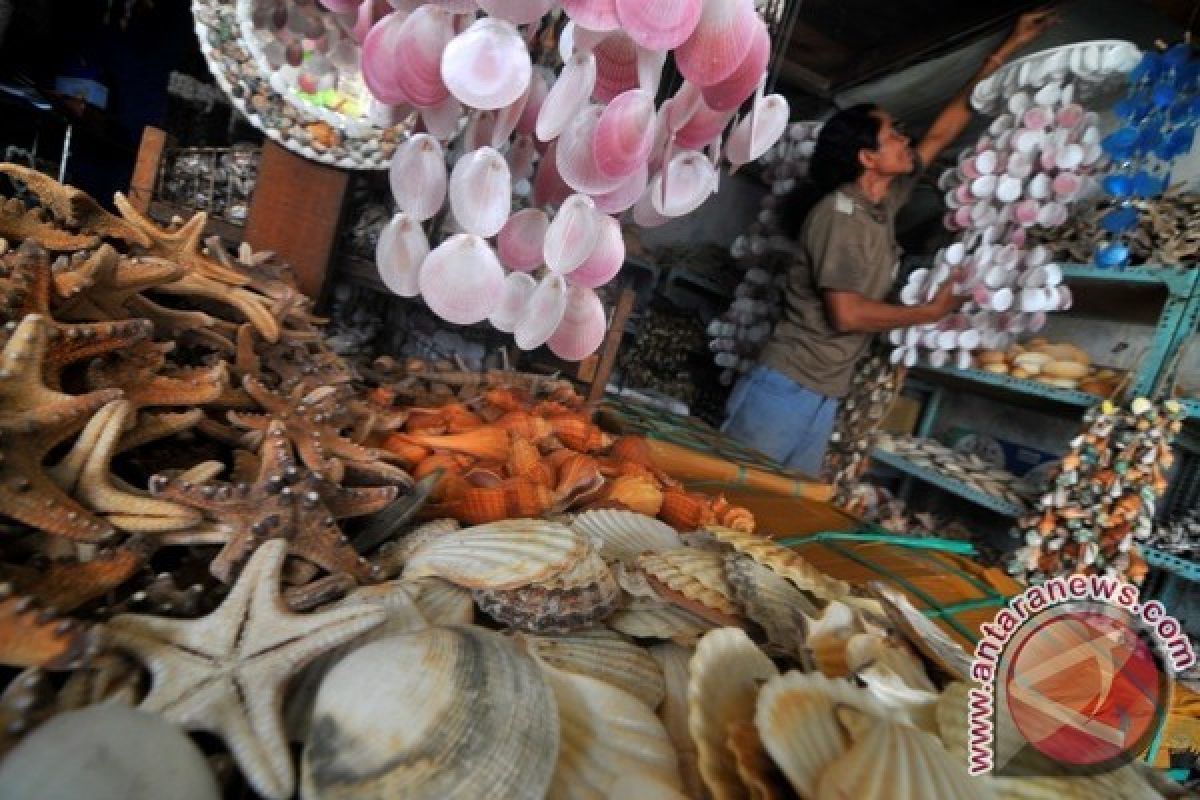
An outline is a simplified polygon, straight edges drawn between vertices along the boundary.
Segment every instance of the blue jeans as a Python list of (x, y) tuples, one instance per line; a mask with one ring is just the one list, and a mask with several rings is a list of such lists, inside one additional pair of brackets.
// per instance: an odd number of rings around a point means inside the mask
[(839, 400), (814, 392), (776, 371), (759, 364), (740, 379), (731, 394), (726, 406), (727, 418), (721, 429), (727, 435), (787, 466), (813, 477), (819, 476), (826, 448), (834, 427)]

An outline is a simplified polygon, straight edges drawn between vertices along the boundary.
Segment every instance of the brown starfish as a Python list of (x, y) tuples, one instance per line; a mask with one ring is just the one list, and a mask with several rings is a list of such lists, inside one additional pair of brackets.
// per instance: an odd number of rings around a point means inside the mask
[[(59, 287), (62, 300), (55, 311), (63, 318), (77, 320), (102, 320), (129, 316), (150, 316), (136, 312), (133, 302), (144, 298), (138, 293), (178, 279), (183, 273), (179, 266), (160, 259), (137, 259), (118, 256), (115, 260), (106, 258), (88, 262), (90, 268), (87, 274), (73, 277), (72, 282), (86, 286), (86, 291), (71, 293), (68, 287)], [(62, 274), (69, 277), (73, 271), (67, 270)]]
[(47, 348), (48, 324), (43, 316), (32, 314), (25, 317), (10, 336), (0, 356), (0, 512), (43, 531), (83, 541), (96, 541), (113, 534), (113, 527), (90, 513), (60, 490), (45, 472), (43, 461), (50, 450), (79, 430), (98, 409), (121, 395), (118, 390), (104, 390), (73, 397), (48, 388), (43, 382), (42, 363)]
[[(334, 574), (345, 573), (362, 582), (376, 579), (373, 568), (361, 557), (338, 528), (335, 520), (374, 513), (390, 504), (399, 491), (396, 487), (342, 488), (315, 473), (303, 471), (295, 464), (284, 428), (280, 422), (273, 422), (266, 432), (260, 452), (260, 465), (255, 483), (232, 484), (213, 482), (198, 484), (159, 475), (151, 479), (150, 488), (154, 495), (203, 511), (212, 522), (225, 546), (210, 565), (213, 576), (228, 583), (239, 566), (264, 539), (286, 538), (290, 552)], [(189, 543), (189, 532), (164, 538), (169, 543)], [(198, 541), (211, 541), (204, 531), (197, 531)]]
[(125, 583), (141, 570), (148, 558), (149, 548), (136, 538), (119, 547), (101, 549), (91, 560), (85, 561), (74, 559), (53, 561), (47, 566), (31, 570), (31, 574), (13, 580), (14, 588), (23, 595), (34, 597), (45, 607), (68, 613), (83, 605), (101, 597)]
[(304, 394), (299, 386), (286, 398), (270, 390), (259, 380), (247, 375), (243, 380), (244, 389), (268, 412), (262, 415), (232, 412), (228, 415), (231, 422), (243, 428), (265, 432), (276, 420), (280, 422), (307, 468), (323, 473), (336, 483), (347, 477), (358, 482), (411, 485), (412, 478), (401, 469), (383, 461), (380, 451), (358, 445), (344, 436), (335, 422), (340, 414), (333, 387), (323, 387)]
[(61, 184), (43, 173), (15, 164), (0, 164), (0, 171), (23, 184), (60, 223), (101, 236), (120, 239), (130, 244), (146, 247), (150, 244), (149, 238), (132, 225), (102, 208), (91, 196), (76, 188)]
[(163, 374), (167, 364), (166, 356), (174, 347), (173, 343), (143, 342), (94, 363), (87, 370), (86, 383), (90, 389), (118, 388), (123, 390), (127, 399), (136, 407), (159, 406), (177, 406), (190, 407), (206, 405), (221, 397), (228, 387), (228, 367), (222, 362), (212, 367), (183, 369), (171, 374)]
[(96, 246), (99, 242), (99, 237), (88, 234), (75, 234), (61, 229), (47, 221), (39, 210), (27, 209), (23, 203), (16, 199), (8, 199), (0, 202), (0, 237), (15, 241), (32, 241), (49, 250), (57, 252), (75, 251)]
[(114, 196), (114, 203), (126, 223), (136, 229), (143, 235), (145, 255), (162, 258), (181, 265), (187, 274), (194, 274), (232, 286), (245, 286), (251, 281), (241, 270), (233, 266), (225, 266), (201, 252), (204, 229), (207, 222), (207, 214), (199, 211), (175, 231), (165, 230), (148, 217), (139, 212), (121, 192)]
[(0, 664), (13, 667), (39, 667), (55, 670), (66, 670), (78, 667), (94, 642), (90, 630), (74, 620), (58, 618), (54, 611), (41, 608), (33, 598), (13, 595), (9, 586), (0, 584)]

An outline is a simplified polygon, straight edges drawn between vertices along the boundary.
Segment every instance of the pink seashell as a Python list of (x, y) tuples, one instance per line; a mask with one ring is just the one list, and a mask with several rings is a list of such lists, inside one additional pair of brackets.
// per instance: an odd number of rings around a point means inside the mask
[(567, 304), (568, 288), (563, 276), (556, 274), (547, 274), (542, 279), (530, 298), (515, 327), (514, 338), (518, 347), (524, 350), (531, 350), (544, 344), (551, 336), (563, 319)]
[(526, 135), (518, 135), (514, 140), (506, 155), (506, 159), (509, 163), (510, 173), (514, 182), (529, 179), (533, 174), (533, 165), (536, 155), (533, 137)]
[(457, 234), (447, 239), (427, 256), (420, 270), (419, 281), (420, 293), (429, 307), (438, 317), (455, 324), (473, 324), (487, 318), (498, 305), (504, 288), (505, 274), (492, 250), (482, 238), (468, 234)]
[(496, 119), (495, 111), (474, 111), (469, 114), (466, 128), (463, 135), (463, 150), (468, 152), (490, 145), (494, 134)]
[(698, 86), (710, 86), (729, 78), (743, 61), (753, 43), (756, 14), (753, 0), (704, 0), (701, 16), (694, 32), (675, 52), (676, 65), (683, 76)]
[(442, 103), (449, 93), (442, 80), (440, 67), (443, 50), (453, 37), (453, 16), (443, 9), (427, 4), (414, 11), (397, 26), (392, 23), (399, 11), (388, 15), (372, 28), (365, 41), (362, 61), (364, 81), (379, 100), (389, 104), (407, 102), (424, 108)]
[(757, 160), (776, 143), (786, 130), (790, 111), (786, 99), (776, 93), (757, 100), (753, 111), (737, 125), (728, 140), (725, 151), (727, 159), (736, 166)]
[(641, 89), (626, 91), (616, 98), (602, 111), (594, 133), (593, 152), (597, 169), (606, 177), (617, 178), (626, 178), (635, 173), (647, 160), (654, 142), (656, 129), (656, 110), (653, 96)]
[(565, 62), (575, 53), (592, 52), (596, 46), (607, 37), (610, 31), (598, 31), (577, 25), (574, 21), (568, 21), (564, 27), (559, 39), (559, 51), (561, 60)]
[(570, 17), (581, 26), (596, 31), (609, 31), (616, 30), (619, 26), (615, 0), (562, 0), (562, 7)]
[(507, 20), (517, 25), (537, 23), (554, 5), (554, 0), (477, 0), (478, 6), (492, 16)]
[(503, 226), (511, 211), (511, 178), (507, 162), (497, 151), (489, 147), (484, 147), (463, 155), (455, 165), (449, 181), (449, 201), (455, 218), (466, 232), (486, 238), (496, 235)]
[(329, 11), (336, 13), (345, 13), (355, 11), (362, 0), (318, 0), (320, 5)]
[(397, 148), (389, 169), (389, 179), (393, 195), (398, 207), (420, 223), (436, 215), (443, 205), (446, 196), (447, 180), (444, 154), (439, 141), (428, 134), (417, 134), (408, 139)]
[(674, 133), (683, 128), (691, 118), (695, 114), (704, 106), (703, 96), (699, 88), (695, 85), (685, 81), (673, 96), (663, 103), (660, 113), (660, 118), (663, 122), (666, 129)]
[(638, 86), (653, 96), (657, 95), (667, 54), (665, 51), (654, 51), (639, 47), (637, 55), (638, 81)]
[(524, 272), (532, 271), (543, 263), (543, 247), (550, 219), (542, 209), (526, 208), (515, 213), (510, 217), (498, 234), (497, 243), (498, 255), (502, 264), (509, 269)]
[(426, 131), (440, 141), (449, 141), (458, 136), (462, 113), (461, 104), (452, 95), (448, 94), (443, 102), (434, 106), (422, 108), (420, 112), (421, 121)]
[(514, 132), (528, 102), (531, 90), (533, 85), (531, 80), (530, 84), (522, 95), (513, 103), (495, 112), (495, 118), (490, 145), (495, 148), (500, 150)]
[(568, 123), (586, 104), (594, 89), (597, 71), (596, 59), (592, 53), (576, 53), (565, 64), (558, 78), (549, 91), (539, 111), (535, 131), (539, 140), (548, 141), (559, 136)]
[[(654, 192), (654, 182), (650, 181), (645, 191), (633, 207), (632, 214), (633, 221), (641, 227), (646, 228), (660, 227), (671, 220), (657, 212), (652, 201), (652, 196)], [(660, 176), (656, 175), (654, 180), (658, 180)]]
[(441, 77), (449, 91), (465, 105), (480, 109), (496, 110), (516, 102), (528, 88), (532, 72), (532, 65), (528, 48), (512, 23), (500, 19), (485, 17), (476, 21), (465, 31), (454, 38), (445, 48), (441, 62)]
[(597, 72), (596, 84), (593, 91), (595, 99), (602, 103), (606, 103), (621, 93), (639, 87), (638, 60), (638, 49), (633, 40), (621, 32), (615, 32), (610, 34), (593, 49), (596, 58)]
[[(353, 41), (363, 44), (371, 29), (378, 21), (392, 11), (386, 0), (352, 0), (347, 11), (356, 11), (356, 21), (351, 30)], [(406, 12), (401, 16), (408, 16)]]
[(581, 361), (597, 350), (603, 341), (606, 333), (607, 321), (604, 307), (596, 293), (590, 288), (579, 286), (571, 286), (568, 291), (566, 304), (561, 322), (546, 343), (551, 352), (566, 361)]
[(704, 153), (687, 150), (675, 154), (662, 172), (650, 181), (650, 196), (654, 209), (661, 215), (668, 218), (677, 218), (690, 213), (701, 205), (713, 192), (717, 173)]
[(571, 188), (564, 182), (557, 168), (557, 152), (558, 140), (553, 140), (539, 162), (534, 182), (532, 200), (535, 205), (544, 206), (561, 204), (572, 192)]
[(474, 13), (477, 9), (477, 5), (476, 0), (425, 0), (426, 3), (431, 3), (455, 14), (463, 14)]
[(1069, 172), (1062, 172), (1055, 176), (1052, 183), (1052, 187), (1055, 194), (1060, 200), (1068, 201), (1074, 198), (1082, 188), (1083, 182), (1082, 178), (1077, 174)]
[(380, 233), (376, 248), (376, 266), (381, 279), (391, 292), (404, 297), (416, 297), (420, 292), (418, 280), (422, 264), (429, 253), (429, 245), (424, 232), (419, 223), (406, 213), (400, 212), (393, 217)]
[(770, 35), (764, 22), (756, 17), (752, 45), (744, 58), (735, 71), (724, 80), (701, 89), (705, 102), (709, 108), (719, 111), (734, 111), (753, 95), (765, 76), (770, 58)]
[(536, 68), (531, 76), (530, 87), (526, 95), (527, 99), (515, 127), (517, 133), (531, 135), (535, 133), (537, 121), (540, 111), (550, 89), (542, 70)]
[(643, 0), (615, 0), (615, 10), (621, 26), (638, 45), (650, 50), (663, 51), (673, 49), (682, 44), (694, 31), (699, 21), (702, 8), (701, 0), (656, 0), (650, 3)]
[(503, 293), (499, 303), (488, 318), (491, 325), (504, 333), (513, 333), (518, 321), (528, 305), (537, 286), (535, 279), (526, 273), (514, 272), (508, 274), (505, 279)]
[(598, 224), (598, 237), (595, 246), (584, 262), (568, 274), (568, 284), (596, 289), (612, 280), (624, 264), (626, 250), (620, 224), (613, 217), (599, 213), (596, 217)]
[(594, 154), (595, 131), (603, 109), (599, 106), (591, 106), (575, 115), (559, 138), (556, 156), (558, 170), (563, 180), (577, 192), (588, 194), (600, 194), (612, 191), (622, 183), (623, 177), (610, 178), (599, 171)]
[(590, 255), (597, 245), (601, 231), (599, 217), (604, 216), (595, 211), (593, 199), (584, 194), (573, 194), (564, 201), (546, 231), (543, 246), (544, 263), (555, 273), (567, 274), (579, 267)]
[(592, 196), (597, 210), (605, 214), (618, 214), (632, 207), (644, 193), (648, 183), (649, 169), (647, 164), (642, 164), (637, 171), (623, 182), (619, 187), (608, 193)]
[(701, 150), (717, 139), (733, 117), (735, 111), (715, 111), (703, 104), (676, 133), (675, 142), (677, 146), (683, 149)]

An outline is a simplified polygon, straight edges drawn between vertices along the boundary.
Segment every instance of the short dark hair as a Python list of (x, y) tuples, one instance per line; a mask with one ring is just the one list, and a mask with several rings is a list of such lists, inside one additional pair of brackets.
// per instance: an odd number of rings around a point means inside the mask
[(810, 166), (810, 177), (822, 191), (829, 192), (846, 183), (856, 180), (864, 171), (858, 156), (861, 150), (878, 150), (882, 121), (879, 114), (881, 109), (874, 103), (861, 103), (839, 111), (823, 124), (818, 137)]

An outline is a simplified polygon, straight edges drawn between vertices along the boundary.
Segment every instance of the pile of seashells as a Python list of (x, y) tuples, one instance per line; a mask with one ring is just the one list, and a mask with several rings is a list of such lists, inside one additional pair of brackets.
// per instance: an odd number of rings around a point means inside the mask
[(1071, 441), (1068, 453), (1063, 457), (1052, 487), (1037, 502), (1034, 513), (1019, 522), (1025, 541), (1008, 566), (1010, 572), (1034, 583), (1062, 574), (1085, 573), (1125, 576), (1139, 584), (1148, 570), (1135, 545), (1153, 535), (1157, 500), (1167, 488), (1167, 474), (1174, 462), (1171, 444), (1181, 429), (1185, 410), (1172, 399), (1158, 405), (1144, 398), (1135, 398), (1126, 409), (1108, 401), (1086, 412), (1083, 431)]
[(874, 443), (875, 435), (903, 387), (904, 375), (882, 352), (875, 352), (861, 362), (856, 369), (848, 395), (841, 403), (822, 469), (822, 475), (834, 488), (834, 503), (844, 508), (851, 506), (854, 490), (869, 466), (869, 452)]
[(1193, 560), (1200, 560), (1200, 509), (1194, 509), (1177, 516), (1165, 523), (1159, 524), (1148, 544), (1162, 551)]

